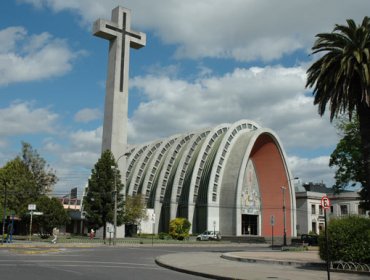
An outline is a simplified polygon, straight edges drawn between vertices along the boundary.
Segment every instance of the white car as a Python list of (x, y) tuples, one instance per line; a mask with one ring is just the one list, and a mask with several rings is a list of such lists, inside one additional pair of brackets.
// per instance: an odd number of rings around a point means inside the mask
[(221, 240), (221, 234), (217, 231), (206, 231), (201, 234), (197, 236), (196, 240), (200, 241), (215, 240)]

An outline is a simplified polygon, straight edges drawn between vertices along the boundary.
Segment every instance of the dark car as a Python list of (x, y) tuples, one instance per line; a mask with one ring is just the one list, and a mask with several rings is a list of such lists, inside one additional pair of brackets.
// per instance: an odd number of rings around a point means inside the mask
[(318, 237), (317, 235), (303, 234), (301, 236), (301, 241), (304, 243), (308, 244), (310, 246), (317, 246), (318, 244)]

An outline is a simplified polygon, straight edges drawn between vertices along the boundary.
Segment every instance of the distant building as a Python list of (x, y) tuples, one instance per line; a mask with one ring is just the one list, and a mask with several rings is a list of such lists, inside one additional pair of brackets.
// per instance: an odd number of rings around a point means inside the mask
[(319, 234), (325, 228), (324, 213), (321, 203), (321, 198), (325, 195), (327, 195), (331, 203), (330, 211), (327, 212), (329, 219), (336, 217), (351, 215), (365, 215), (366, 213), (359, 207), (360, 201), (359, 191), (343, 191), (336, 194), (332, 188), (328, 188), (322, 183), (306, 183), (304, 184), (299, 184), (295, 186), (296, 196), (297, 218), (297, 233), (298, 235), (302, 234), (313, 233)]
[(69, 194), (65, 196), (61, 197), (58, 198), (62, 204), (64, 208), (68, 213), (71, 219), (71, 222), (63, 228), (61, 228), (61, 232), (63, 232), (75, 234), (87, 234), (88, 230), (85, 225), (84, 220), (82, 209), (82, 199), (77, 197), (77, 188), (72, 188), (70, 194)]

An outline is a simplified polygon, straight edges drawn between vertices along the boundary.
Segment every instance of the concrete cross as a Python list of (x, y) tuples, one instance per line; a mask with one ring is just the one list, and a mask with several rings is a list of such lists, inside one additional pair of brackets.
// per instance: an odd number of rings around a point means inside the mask
[[(128, 108), (128, 89), (129, 67), (129, 53), (130, 47), (138, 49), (146, 45), (146, 34), (139, 32), (131, 31), (131, 11), (122, 7), (116, 7), (112, 12), (111, 22), (100, 19), (95, 22), (93, 26), (93, 35), (109, 40), (109, 49), (108, 72), (106, 84), (106, 91), (103, 132), (102, 147), (102, 151), (111, 150), (116, 160), (127, 152), (127, 130)], [(125, 158), (118, 163), (123, 182), (125, 182)]]

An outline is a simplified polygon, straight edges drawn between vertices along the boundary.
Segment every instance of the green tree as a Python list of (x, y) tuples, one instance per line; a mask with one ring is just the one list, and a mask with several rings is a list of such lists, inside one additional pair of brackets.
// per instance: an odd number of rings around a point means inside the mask
[[(1, 207), (0, 209), (4, 209), (4, 203), (8, 204), (6, 209), (8, 214), (12, 211), (17, 215), (22, 215), (27, 209), (27, 205), (34, 202), (37, 198), (39, 194), (37, 191), (37, 187), (33, 175), (28, 168), (19, 157), (6, 163), (0, 170), (0, 184), (1, 188), (0, 195), (0, 203)], [(6, 196), (6, 202), (5, 199), (5, 194)]]
[(123, 220), (125, 224), (137, 225), (141, 223), (141, 221), (147, 217), (146, 212), (146, 208), (145, 201), (142, 195), (138, 193), (138, 195), (131, 196), (127, 196), (125, 200), (125, 205), (124, 209)]
[[(62, 226), (67, 224), (70, 220), (68, 213), (64, 208), (62, 204), (58, 199), (54, 197), (50, 198), (44, 195), (40, 197), (35, 201), (37, 211), (43, 213), (43, 215), (35, 216), (32, 218), (34, 219), (33, 223), (39, 225), (39, 234), (51, 234), (54, 227), (60, 228)], [(29, 215), (27, 215), (27, 219), (29, 220)]]
[(359, 121), (356, 115), (351, 121), (342, 117), (338, 122), (337, 127), (342, 137), (330, 157), (329, 167), (337, 167), (335, 175), (336, 182), (334, 187), (339, 191), (348, 186), (355, 186), (359, 184), (364, 187), (365, 183), (365, 165), (362, 150), (360, 133), (359, 128)]
[(22, 142), (22, 153), (21, 157), (23, 161), (33, 175), (40, 194), (51, 193), (53, 186), (57, 183), (58, 179), (56, 175), (54, 170), (50, 168), (50, 167), (42, 157), (38, 154), (37, 150), (33, 149), (30, 143)]
[(336, 25), (334, 29), (331, 33), (321, 33), (316, 35), (317, 39), (312, 48), (312, 54), (320, 53), (324, 53), (323, 56), (313, 63), (307, 71), (307, 78), (306, 87), (313, 87), (314, 105), (318, 105), (318, 111), (320, 115), (324, 115), (327, 104), (329, 104), (331, 121), (343, 113), (348, 113), (350, 120), (353, 113), (357, 114), (360, 125), (360, 134), (365, 166), (365, 179), (364, 190), (362, 193), (363, 207), (370, 210), (370, 190), (369, 192), (370, 177), (370, 91), (370, 19), (365, 16), (361, 25), (357, 25), (352, 19), (347, 20), (347, 25)]
[(12, 160), (8, 161), (0, 170), (0, 201), (1, 209), (3, 209), (5, 192), (7, 197), (6, 202), (9, 214), (9, 210), (14, 211), (16, 215), (21, 215), (27, 211), (27, 205), (30, 203), (34, 203), (39, 196), (51, 191), (53, 185), (57, 182), (57, 178), (53, 170), (47, 165), (45, 160), (34, 150), (30, 144), (22, 142), (22, 150), (21, 155)]
[(185, 218), (178, 217), (170, 221), (170, 227), (169, 232), (170, 236), (174, 239), (182, 240), (188, 237), (189, 237), (189, 233), (191, 225), (191, 223)]
[(113, 154), (108, 149), (102, 153), (101, 157), (95, 165), (88, 183), (87, 191), (83, 202), (86, 220), (91, 228), (97, 229), (103, 226), (103, 238), (106, 239), (106, 222), (113, 223), (114, 213), (114, 197), (115, 183), (117, 190), (117, 225), (121, 225), (123, 221), (123, 196), (121, 193), (123, 186), (121, 179), (120, 173), (115, 162)]

